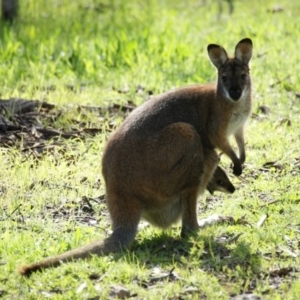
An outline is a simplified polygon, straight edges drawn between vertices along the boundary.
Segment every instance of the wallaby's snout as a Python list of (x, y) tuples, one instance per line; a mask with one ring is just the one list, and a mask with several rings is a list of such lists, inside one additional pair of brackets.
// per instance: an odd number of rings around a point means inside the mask
[(234, 87), (229, 89), (229, 94), (232, 100), (236, 101), (239, 100), (242, 94), (242, 92), (241, 88), (237, 87), (239, 88)]
[(228, 188), (227, 190), (229, 194), (230, 193), (231, 194), (235, 192), (235, 187), (231, 184)]

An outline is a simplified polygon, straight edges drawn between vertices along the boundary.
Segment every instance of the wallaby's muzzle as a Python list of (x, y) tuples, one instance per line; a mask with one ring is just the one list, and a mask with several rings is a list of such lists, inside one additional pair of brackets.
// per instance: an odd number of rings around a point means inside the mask
[(237, 101), (239, 100), (242, 94), (242, 90), (239, 88), (232, 88), (229, 90), (229, 94), (232, 100)]

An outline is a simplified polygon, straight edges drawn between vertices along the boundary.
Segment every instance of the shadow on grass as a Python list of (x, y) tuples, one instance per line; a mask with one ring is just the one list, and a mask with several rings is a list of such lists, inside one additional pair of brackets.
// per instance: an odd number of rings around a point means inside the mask
[(250, 245), (242, 241), (218, 241), (211, 236), (199, 235), (191, 236), (185, 239), (176, 238), (166, 233), (163, 232), (150, 238), (136, 239), (127, 252), (113, 254), (116, 260), (130, 253), (134, 253), (135, 259), (151, 264), (160, 263), (164, 263), (168, 264), (172, 263), (172, 259), (175, 261), (180, 261), (182, 264), (189, 257), (189, 261), (198, 259), (199, 264), (199, 268), (209, 270), (218, 270), (225, 266), (233, 270), (238, 266), (254, 272), (259, 271), (261, 263), (259, 255), (251, 253)]
[[(166, 279), (172, 281), (173, 270), (186, 269), (192, 272), (202, 271), (211, 276), (215, 277), (224, 288), (228, 287), (228, 292), (230, 297), (245, 293), (252, 293), (257, 287), (257, 279), (261, 271), (261, 259), (260, 255), (251, 252), (250, 246), (247, 242), (237, 240), (221, 241), (211, 236), (193, 235), (186, 239), (175, 238), (163, 232), (161, 234), (140, 240), (135, 240), (130, 248), (129, 252), (125, 252), (113, 255), (116, 260), (117, 260), (127, 255), (126, 260), (131, 264), (143, 265), (150, 270), (157, 266), (165, 272), (169, 272), (170, 278)], [(238, 290), (231, 289), (231, 286), (237, 286)]]
[[(229, 273), (233, 275), (233, 281), (235, 276), (239, 276), (240, 279), (245, 279), (254, 276), (260, 272), (261, 266), (261, 259), (260, 255), (251, 252), (250, 245), (243, 241), (219, 241), (213, 237), (200, 235), (192, 236), (186, 239), (174, 238), (166, 233), (162, 233), (151, 238), (147, 238), (140, 241), (135, 240), (130, 248), (130, 253), (134, 253), (135, 260), (140, 263), (150, 267), (158, 265), (162, 268), (168, 268), (173, 263), (177, 263), (183, 268), (192, 266), (214, 275), (220, 279), (222, 274), (225, 275)], [(125, 251), (123, 254), (115, 254), (115, 259), (117, 260), (125, 255)]]

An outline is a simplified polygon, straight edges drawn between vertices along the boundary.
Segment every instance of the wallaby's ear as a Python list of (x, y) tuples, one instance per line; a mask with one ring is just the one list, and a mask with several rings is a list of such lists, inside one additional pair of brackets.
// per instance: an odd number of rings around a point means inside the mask
[(251, 39), (247, 38), (246, 38), (242, 40), (236, 45), (235, 52), (235, 58), (236, 58), (246, 64), (248, 64), (252, 56), (252, 43)]
[(224, 48), (218, 45), (214, 44), (209, 44), (207, 48), (208, 54), (210, 59), (214, 66), (218, 69), (228, 60), (228, 56)]

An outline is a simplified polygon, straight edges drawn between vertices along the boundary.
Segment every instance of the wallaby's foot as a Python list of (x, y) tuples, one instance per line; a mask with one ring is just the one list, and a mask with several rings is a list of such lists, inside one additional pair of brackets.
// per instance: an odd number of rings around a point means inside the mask
[(225, 223), (230, 223), (234, 222), (234, 218), (230, 216), (224, 216), (215, 214), (206, 218), (202, 219), (197, 222), (197, 227), (192, 228), (184, 227), (183, 225), (181, 232), (181, 237), (184, 238), (190, 235), (194, 234), (201, 228), (203, 228), (210, 225), (222, 223), (227, 222)]
[(209, 225), (221, 223), (226, 222), (233, 222), (234, 220), (234, 218), (230, 216), (226, 216), (216, 215), (217, 214), (210, 216), (206, 218), (200, 220), (199, 223), (199, 228), (203, 228)]
[(200, 228), (198, 224), (196, 224), (198, 225), (193, 228), (185, 227), (183, 226), (181, 230), (181, 235), (180, 233), (181, 238), (185, 238), (189, 236), (197, 233), (199, 229)]

